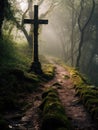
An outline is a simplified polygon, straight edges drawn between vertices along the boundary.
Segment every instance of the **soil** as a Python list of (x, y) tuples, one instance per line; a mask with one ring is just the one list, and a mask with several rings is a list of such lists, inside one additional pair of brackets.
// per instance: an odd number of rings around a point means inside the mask
[(69, 75), (67, 76), (70, 77), (68, 70), (64, 70), (66, 69), (61, 66), (56, 64), (55, 63), (56, 69), (56, 73), (54, 79), (48, 82), (42, 83), (38, 89), (30, 95), (28, 97), (26, 100), (31, 104), (29, 108), (23, 113), (25, 114), (19, 114), (19, 112), (15, 113), (7, 114), (5, 118), (9, 121), (9, 127), (13, 130), (38, 130), (40, 129), (41, 121), (41, 116), (39, 116), (40, 114), (39, 106), (41, 102), (41, 96), (45, 88), (52, 86), (57, 89), (57, 90), (59, 94), (59, 98), (60, 98), (63, 105), (65, 109), (67, 115), (75, 130), (97, 130), (97, 129), (89, 114), (86, 110), (82, 103), (80, 102), (79, 97), (76, 96), (75, 89), (72, 87), (74, 86), (72, 80), (69, 78), (65, 78), (65, 75)]

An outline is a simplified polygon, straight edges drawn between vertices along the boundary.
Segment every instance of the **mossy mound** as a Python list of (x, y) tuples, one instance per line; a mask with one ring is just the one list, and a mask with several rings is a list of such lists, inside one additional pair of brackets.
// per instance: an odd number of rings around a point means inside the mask
[(48, 113), (50, 114), (46, 114), (43, 119), (41, 130), (55, 130), (62, 127), (66, 128), (66, 130), (71, 130), (71, 129), (67, 127), (70, 127), (69, 123), (67, 119), (68, 118), (65, 118), (64, 114), (62, 117), (62, 115), (58, 113), (59, 114), (55, 113)]
[[(5, 111), (9, 111), (13, 110), (18, 109), (22, 106), (21, 103), (20, 99), (22, 99), (24, 101), (26, 95), (32, 92), (37, 88), (38, 88), (40, 80), (38, 79), (40, 78), (35, 75), (30, 73), (24, 72), (24, 71), (17, 68), (10, 69), (10, 68), (6, 70), (1, 73), (0, 74), (0, 91), (3, 93), (0, 93), (0, 111), (1, 111), (0, 113), (3, 113)], [(25, 97), (21, 97), (22, 94)]]
[(64, 114), (65, 112), (65, 111), (62, 105), (59, 101), (50, 101), (52, 102), (47, 101), (44, 107), (43, 113), (57, 113), (58, 112)]
[(51, 94), (57, 95), (58, 94), (56, 90), (51, 87), (46, 90), (45, 91), (42, 95), (42, 99), (44, 99), (47, 95), (53, 93)]
[(42, 96), (43, 100), (42, 99), (42, 104), (40, 105), (40, 109), (41, 107), (43, 117), (42, 122), (41, 130), (56, 130), (60, 129), (65, 130), (71, 130), (71, 127), (69, 122), (65, 113), (65, 111), (62, 105), (58, 96), (58, 94), (56, 90), (52, 88), (50, 88), (44, 92)]
[[(40, 107), (41, 110), (44, 110), (45, 106), (47, 106), (47, 103), (49, 107), (49, 104), (57, 102), (59, 102), (58, 96), (56, 91), (54, 89), (53, 91), (53, 93), (51, 88), (51, 90), (49, 90), (43, 93), (42, 96), (43, 99), (41, 104)], [(51, 97), (51, 92), (52, 94), (52, 95)]]
[(73, 68), (70, 72), (71, 76), (72, 79), (74, 84), (74, 88), (76, 89), (76, 95), (78, 95), (86, 108), (93, 118), (97, 125), (98, 119), (98, 88), (90, 84), (89, 80), (81, 75), (82, 74), (78, 74), (80, 73), (75, 70)]
[(43, 72), (43, 77), (48, 80), (50, 80), (54, 77), (55, 71), (55, 67), (51, 64), (44, 64), (42, 68)]

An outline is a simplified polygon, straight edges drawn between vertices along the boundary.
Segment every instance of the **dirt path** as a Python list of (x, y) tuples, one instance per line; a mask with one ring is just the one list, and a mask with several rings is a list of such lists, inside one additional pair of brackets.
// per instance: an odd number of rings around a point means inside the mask
[(73, 81), (72, 83), (71, 79), (65, 79), (64, 76), (66, 75), (70, 76), (70, 75), (64, 68), (59, 65), (56, 65), (56, 74), (55, 79), (50, 82), (44, 85), (48, 87), (54, 85), (52, 84), (57, 85), (55, 86), (61, 89), (58, 89), (59, 96), (63, 105), (65, 108), (66, 113), (69, 119), (73, 126), (74, 126), (75, 130), (98, 130), (95, 127), (95, 126), (92, 121), (89, 114), (87, 112), (84, 107), (79, 101), (79, 97), (76, 96), (75, 94), (76, 94), (74, 89), (73, 88)]
[(64, 75), (69, 75), (63, 67), (59, 66), (57, 66), (57, 70), (56, 77), (57, 81), (61, 84), (62, 88), (63, 89), (58, 89), (60, 99), (61, 99), (63, 105), (64, 105), (66, 113), (69, 118), (69, 119), (72, 123), (72, 124), (75, 128), (75, 130), (95, 130), (97, 129), (93, 127), (95, 127), (89, 115), (86, 111), (83, 105), (79, 102), (79, 98), (74, 94), (76, 94), (74, 89), (73, 88), (73, 84), (71, 80), (71, 79), (64, 80), (66, 79), (64, 79)]
[(31, 105), (30, 109), (28, 109), (24, 115), (25, 116), (22, 116), (21, 120), (19, 120), (15, 125), (15, 121), (13, 126), (12, 124), (9, 126), (12, 126), (12, 130), (16, 130), (16, 126), (18, 129), (19, 130), (39, 130), (40, 126), (40, 122), (41, 118), (39, 121), (39, 111), (38, 106), (40, 105), (41, 101), (41, 95), (44, 89), (46, 88), (54, 85), (55, 88), (57, 88), (59, 95), (60, 98), (62, 103), (65, 108), (66, 113), (68, 117), (75, 129), (76, 130), (97, 130), (94, 125), (89, 115), (86, 111), (82, 104), (79, 102), (79, 98), (76, 96), (75, 95), (75, 90), (73, 88), (73, 81), (72, 83), (71, 79), (65, 79), (64, 77), (65, 75), (69, 75), (70, 76), (68, 72), (64, 68), (59, 65), (55, 65), (56, 67), (56, 74), (54, 79), (46, 83), (44, 83), (40, 86), (38, 90), (37, 90), (28, 98), (28, 102), (32, 101), (32, 105)]

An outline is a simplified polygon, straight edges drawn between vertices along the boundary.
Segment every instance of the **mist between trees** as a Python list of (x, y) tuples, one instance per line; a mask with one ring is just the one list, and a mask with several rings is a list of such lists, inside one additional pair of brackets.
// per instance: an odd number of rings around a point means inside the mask
[(49, 24), (47, 26), (43, 25), (39, 25), (39, 50), (41, 55), (51, 55), (57, 57), (61, 59), (67, 64), (71, 66), (75, 67), (83, 73), (89, 76), (90, 79), (96, 84), (98, 84), (97, 78), (98, 74), (98, 10), (98, 0), (44, 0), (1, 0), (0, 3), (0, 15), (1, 19), (0, 24), (0, 38), (4, 37), (4, 33), (5, 34), (10, 37), (16, 42), (17, 42), (19, 46), (22, 43), (28, 47), (29, 56), (32, 57), (33, 45), (33, 25), (23, 25), (22, 21), (23, 21), (24, 18), (28, 18), (33, 19), (34, 17), (34, 5), (37, 4), (39, 5), (39, 18), (42, 19), (47, 19), (49, 20)]

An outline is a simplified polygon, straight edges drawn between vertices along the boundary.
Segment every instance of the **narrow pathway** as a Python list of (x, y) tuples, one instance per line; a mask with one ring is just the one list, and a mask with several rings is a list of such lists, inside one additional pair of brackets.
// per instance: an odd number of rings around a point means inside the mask
[(40, 113), (39, 108), (38, 108), (41, 102), (41, 96), (45, 88), (46, 89), (48, 87), (53, 86), (58, 89), (59, 96), (64, 107), (69, 120), (72, 124), (74, 126), (75, 130), (97, 130), (94, 125), (89, 115), (86, 111), (83, 105), (79, 102), (79, 98), (76, 96), (75, 95), (75, 90), (73, 88), (73, 83), (70, 78), (66, 80), (65, 75), (68, 75), (70, 77), (70, 75), (67, 70), (66, 70), (62, 67), (61, 66), (56, 64), (56, 74), (53, 80), (50, 81), (46, 83), (42, 83), (42, 85), (32, 94), (28, 97), (28, 102), (31, 102), (32, 105), (31, 106), (25, 113), (21, 118), (21, 119), (16, 122), (13, 120), (12, 124), (11, 122), (10, 125), (11, 129), (14, 130), (18, 129), (19, 130), (40, 130), (40, 122), (39, 115)]
[(44, 85), (47, 87), (54, 85), (58, 88), (57, 91), (58, 89), (59, 96), (63, 105), (65, 108), (66, 113), (69, 119), (73, 126), (74, 126), (75, 130), (98, 130), (95, 127), (94, 123), (93, 123), (91, 118), (90, 117), (90, 116), (85, 109), (83, 105), (79, 101), (79, 97), (77, 97), (74, 89), (73, 88), (73, 83), (70, 78), (68, 79), (64, 78), (66, 74), (67, 75), (70, 77), (70, 75), (64, 68), (59, 65), (56, 65), (56, 75), (54, 79), (50, 82)]

